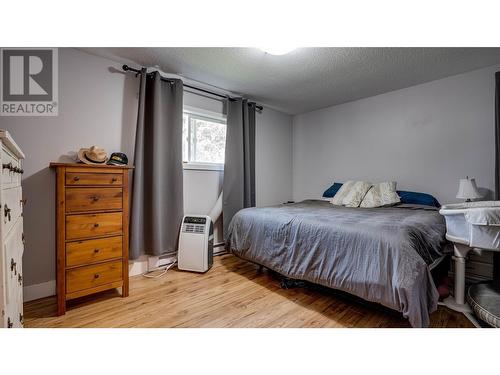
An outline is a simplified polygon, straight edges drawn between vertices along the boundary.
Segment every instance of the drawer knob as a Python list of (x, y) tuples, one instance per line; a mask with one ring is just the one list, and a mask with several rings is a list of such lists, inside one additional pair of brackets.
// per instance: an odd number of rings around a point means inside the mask
[(101, 276), (98, 274), (94, 274), (94, 278), (97, 279)]
[(11, 220), (11, 210), (7, 205), (6, 203), (4, 206), (4, 216), (6, 219), (7, 217), (10, 222)]
[(74, 181), (79, 181), (80, 179), (80, 177), (79, 176), (75, 176), (74, 179)]
[(99, 223), (94, 223), (94, 228), (98, 228), (99, 227)]
[(94, 250), (94, 254), (95, 252), (96, 254), (100, 252), (100, 249), (99, 248), (95, 248)]
[(15, 272), (15, 274), (17, 274), (16, 265), (18, 264), (13, 260), (15, 259), (11, 258), (10, 267), (11, 268), (11, 272)]
[(95, 202), (99, 201), (100, 198), (97, 196), (93, 196), (92, 195), (91, 200)]
[(112, 182), (116, 182), (117, 180), (116, 176), (115, 178), (114, 176), (112, 179)]

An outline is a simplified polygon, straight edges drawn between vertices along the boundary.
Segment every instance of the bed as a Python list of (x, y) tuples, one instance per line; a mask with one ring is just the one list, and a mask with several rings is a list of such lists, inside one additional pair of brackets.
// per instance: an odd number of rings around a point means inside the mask
[(262, 208), (249, 208), (239, 211), (233, 218), (228, 228), (226, 248), (238, 257), (257, 263), (290, 278), (307, 281), (343, 291), (401, 312), (409, 321), (412, 327), (427, 327), (429, 323), (429, 314), (436, 310), (439, 296), (430, 271), (442, 259), (446, 228), (444, 219), (434, 207), (404, 204), (391, 207), (373, 208), (351, 208), (333, 205), (326, 201), (316, 200), (307, 200), (302, 202)]

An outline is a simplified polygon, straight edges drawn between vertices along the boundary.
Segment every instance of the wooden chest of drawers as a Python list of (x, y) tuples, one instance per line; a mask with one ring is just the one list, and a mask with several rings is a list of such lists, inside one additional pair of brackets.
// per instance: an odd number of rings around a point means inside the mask
[(51, 163), (51, 167), (56, 169), (57, 180), (56, 187), (56, 207), (57, 275), (58, 314), (63, 315), (66, 310), (66, 301), (105, 290), (122, 287), (122, 297), (128, 296), (128, 237), (129, 209), (128, 174), (131, 167), (123, 167), (98, 165)]
[(23, 326), (23, 274), (22, 259), (24, 251), (23, 214), (24, 201), (22, 194), (21, 177), (23, 173), (22, 165), (23, 153), (7, 131), (0, 130), (0, 213), (0, 297), (0, 327), (14, 328)]

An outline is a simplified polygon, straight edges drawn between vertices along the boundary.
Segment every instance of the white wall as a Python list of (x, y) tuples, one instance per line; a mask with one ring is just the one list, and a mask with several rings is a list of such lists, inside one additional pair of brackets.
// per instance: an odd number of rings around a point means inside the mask
[(479, 186), (491, 192), (494, 188), (494, 72), (500, 70), (500, 66), (495, 66), (328, 108), (296, 116), (293, 120), (293, 195), (295, 200), (321, 197), (323, 191), (335, 181), (343, 182), (349, 179), (359, 179), (375, 181), (396, 180), (399, 189), (427, 192), (435, 196), (442, 203), (455, 201), (459, 178), (469, 175), (475, 177)]
[[(55, 269), (55, 175), (48, 167), (50, 161), (68, 161), (67, 154), (86, 146), (97, 144), (105, 148), (108, 152), (123, 151), (132, 159), (137, 111), (138, 79), (132, 74), (123, 74), (118, 63), (77, 50), (61, 48), (59, 52), (59, 117), (0, 117), (0, 128), (9, 130), (27, 156), (24, 165), (24, 195), (29, 199), (24, 214), (27, 244), (23, 260), (25, 284), (31, 297), (50, 294), (54, 289)], [(258, 159), (256, 167), (257, 180), (262, 182), (257, 188), (257, 201), (269, 204), (277, 203), (291, 198), (291, 165), (286, 160), (291, 153), (291, 145), (280, 138), (279, 134), (283, 131), (291, 139), (291, 117), (280, 113), (265, 109), (262, 115), (257, 115), (257, 148), (259, 153), (271, 155), (267, 147), (272, 147), (273, 158), (269, 160)], [(184, 200), (186, 213), (208, 213), (218, 197), (222, 184), (222, 172), (184, 170)], [(184, 97), (186, 104), (214, 111), (222, 111), (221, 103), (213, 100), (209, 102), (198, 96), (189, 94)], [(284, 173), (275, 176), (269, 173), (274, 163)], [(264, 180), (260, 177), (261, 169), (266, 176)], [(271, 187), (263, 183), (266, 179)]]

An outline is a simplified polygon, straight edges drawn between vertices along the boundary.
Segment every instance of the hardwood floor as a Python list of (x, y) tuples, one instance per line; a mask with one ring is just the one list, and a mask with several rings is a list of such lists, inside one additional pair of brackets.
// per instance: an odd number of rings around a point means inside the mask
[[(229, 255), (215, 257), (213, 268), (205, 274), (182, 272), (174, 268), (161, 278), (153, 279), (137, 276), (130, 278), (130, 296), (122, 299), (117, 291), (110, 291), (68, 302), (67, 315), (56, 317), (56, 297), (50, 297), (25, 304), (25, 327), (304, 327), (409, 327), (408, 322), (397, 312), (326, 289), (317, 287), (309, 288), (281, 289), (279, 280), (271, 271), (259, 271), (258, 266)], [(474, 327), (463, 315), (441, 307), (431, 316), (431, 327)]]

